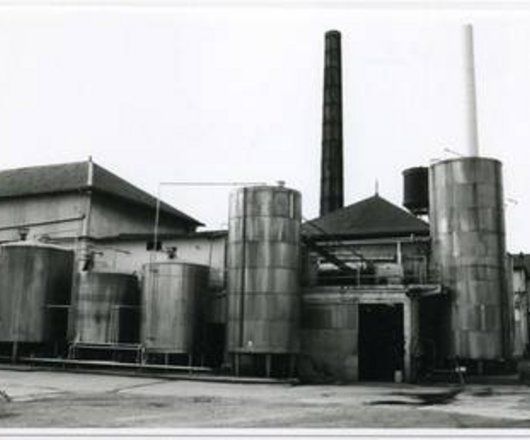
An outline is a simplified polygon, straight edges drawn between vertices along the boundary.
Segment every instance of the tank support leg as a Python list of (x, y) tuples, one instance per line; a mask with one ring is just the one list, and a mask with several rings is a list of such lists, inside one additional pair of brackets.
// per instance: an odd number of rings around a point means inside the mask
[(482, 376), (484, 373), (484, 361), (480, 360), (478, 360), (477, 363), (477, 372), (479, 376)]
[(289, 354), (289, 369), (288, 374), (289, 378), (293, 378), (295, 375), (296, 360), (296, 356), (295, 354), (291, 354), (290, 356)]
[(235, 375), (238, 376), (240, 375), (240, 371), (239, 358), (238, 354), (234, 354), (234, 361)]
[(168, 355), (167, 351), (165, 354), (164, 352), (164, 363), (167, 368), (168, 365), (169, 353)]
[(193, 364), (193, 355), (194, 354), (190, 353), (188, 355), (188, 371), (190, 375), (192, 372), (191, 368)]
[(11, 361), (12, 363), (16, 363), (18, 355), (18, 342), (16, 341), (14, 341), (12, 347), (12, 352)]
[(265, 363), (266, 377), (269, 378), (270, 378), (271, 374), (271, 365), (272, 355), (270, 354), (266, 354), (265, 357)]

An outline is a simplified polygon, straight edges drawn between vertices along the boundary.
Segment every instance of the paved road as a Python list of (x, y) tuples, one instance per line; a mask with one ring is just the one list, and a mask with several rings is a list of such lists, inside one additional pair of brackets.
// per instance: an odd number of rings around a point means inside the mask
[(212, 383), (57, 372), (0, 370), (0, 389), (9, 395), (12, 402), (6, 402), (0, 395), (0, 428), (50, 427), (113, 428), (146, 427), (173, 428), (264, 428), (281, 427), (304, 428), (383, 428), (524, 427), (530, 427), (530, 388), (525, 386), (469, 386), (450, 403), (442, 405), (418, 405), (418, 400), (402, 393), (424, 393), (442, 389), (409, 385), (348, 385), (300, 386)]

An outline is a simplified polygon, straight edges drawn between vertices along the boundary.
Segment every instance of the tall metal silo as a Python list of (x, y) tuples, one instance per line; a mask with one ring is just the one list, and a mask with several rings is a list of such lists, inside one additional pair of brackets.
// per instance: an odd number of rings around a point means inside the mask
[(228, 243), (228, 352), (232, 353), (237, 374), (241, 355), (265, 355), (266, 375), (271, 373), (272, 355), (289, 355), (292, 359), (299, 350), (299, 329), (300, 285), (299, 279), (300, 249), (301, 195), (297, 191), (279, 186), (256, 186), (238, 189), (231, 194)]
[(149, 263), (143, 266), (142, 310), (141, 340), (148, 353), (185, 354), (192, 355), (198, 348), (203, 313), (202, 306), (206, 297), (208, 285), (209, 267), (196, 264), (170, 261)]
[(430, 218), (433, 243), (433, 261), (441, 276), (442, 283), (449, 291), (451, 302), (449, 313), (448, 340), (448, 356), (474, 360), (488, 360), (499, 359), (504, 356), (506, 292), (507, 288), (505, 230), (501, 163), (494, 159), (475, 157), (465, 157), (437, 162), (430, 167)]
[(74, 283), (70, 329), (72, 343), (101, 344), (139, 343), (139, 327), (140, 303), (138, 280), (136, 276), (124, 273), (86, 272), (81, 272), (76, 274)]
[[(74, 252), (56, 246), (32, 242), (18, 242), (4, 245), (0, 247), (0, 341), (5, 342), (22, 343), (40, 344), (48, 342), (56, 342), (66, 338), (67, 312), (70, 302)], [(12, 356), (16, 357), (16, 347)]]

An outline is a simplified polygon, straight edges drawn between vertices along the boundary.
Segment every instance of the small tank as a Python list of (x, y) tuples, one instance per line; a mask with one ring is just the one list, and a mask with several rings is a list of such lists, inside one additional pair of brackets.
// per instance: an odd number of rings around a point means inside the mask
[(73, 294), (73, 304), (70, 327), (71, 333), (71, 340), (76, 343), (105, 344), (134, 343), (139, 342), (139, 305), (140, 299), (138, 281), (136, 276), (124, 273), (86, 272), (76, 273)]
[(403, 206), (404, 206), (415, 215), (423, 215), (428, 214), (429, 204), (429, 192), (428, 171), (428, 167), (413, 167), (403, 171), (403, 181), (404, 185), (403, 196)]
[(24, 241), (0, 246), (0, 341), (7, 342), (39, 343), (50, 342), (66, 337), (67, 310), (70, 303), (74, 255), (73, 251), (51, 245)]
[(151, 352), (191, 354), (194, 350), (194, 345), (199, 343), (199, 333), (202, 321), (203, 311), (201, 310), (202, 300), (206, 298), (208, 283), (209, 270), (207, 266), (189, 263), (172, 261), (151, 263), (143, 265), (142, 313), (141, 340), (146, 350)]

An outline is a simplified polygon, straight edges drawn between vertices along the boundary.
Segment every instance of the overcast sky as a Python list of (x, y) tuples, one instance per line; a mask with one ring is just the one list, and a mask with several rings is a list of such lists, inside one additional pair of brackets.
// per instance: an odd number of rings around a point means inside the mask
[[(402, 169), (427, 164), (433, 159), (453, 157), (443, 149), (465, 152), (463, 41), (461, 24), (474, 23), (480, 148), (482, 155), (500, 159), (504, 165), (505, 196), (515, 200), (506, 206), (509, 250), (530, 252), (530, 196), (530, 18), (526, 9), (515, 16), (507, 11), (391, 9), (384, 7), (368, 9), (340, 6), (326, 8), (297, 6), (283, 7), (167, 7), (178, 2), (164, 2), (158, 7), (145, 7), (149, 2), (136, 1), (132, 7), (116, 1), (113, 6), (45, 6), (45, 2), (26, 3), (24, 7), (0, 5), (0, 169), (83, 160), (91, 154), (96, 162), (155, 195), (160, 181), (286, 181), (288, 186), (302, 191), (304, 218), (318, 216), (323, 65), (323, 33), (330, 28), (342, 31), (345, 159), (345, 202), (349, 204), (373, 195), (377, 178), (380, 195), (400, 206), (402, 199)], [(162, 198), (213, 228), (226, 227), (228, 188), (163, 187)]]

